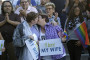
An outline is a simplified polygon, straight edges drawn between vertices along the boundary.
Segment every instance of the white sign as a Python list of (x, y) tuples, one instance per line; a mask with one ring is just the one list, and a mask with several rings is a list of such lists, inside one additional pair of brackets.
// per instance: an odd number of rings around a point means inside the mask
[(2, 55), (2, 49), (4, 46), (4, 40), (0, 40), (0, 55)]
[(39, 42), (40, 54), (40, 56), (44, 56), (53, 55), (63, 54), (63, 49), (61, 39), (50, 39), (46, 40), (43, 40)]
[(37, 60), (38, 58), (39, 51), (38, 50), (38, 46), (36, 42), (37, 41), (30, 40), (26, 40), (25, 42), (27, 47), (28, 47), (29, 50), (34, 60)]

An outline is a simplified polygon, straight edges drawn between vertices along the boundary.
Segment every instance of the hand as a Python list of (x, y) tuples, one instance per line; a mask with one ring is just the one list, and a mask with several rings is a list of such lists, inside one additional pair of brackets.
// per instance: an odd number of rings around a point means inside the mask
[(39, 41), (35, 42), (38, 44), (36, 45), (39, 45)]
[(52, 21), (51, 23), (53, 26), (57, 26), (58, 24), (57, 23)]
[(5, 52), (5, 47), (3, 47), (2, 50), (2, 52)]
[(57, 19), (58, 15), (57, 11), (56, 13), (55, 11), (55, 19)]
[(33, 40), (34, 40), (34, 36), (30, 35), (29, 38)]
[(20, 15), (25, 16), (27, 16), (26, 11), (27, 10), (20, 10)]
[(6, 14), (5, 19), (8, 23), (9, 19), (8, 13), (6, 13)]
[(15, 9), (17, 9), (19, 6), (20, 5), (16, 5)]
[(62, 12), (66, 12), (66, 11), (65, 7), (63, 10), (62, 8)]
[(66, 38), (63, 37), (62, 40), (62, 42), (66, 42)]
[(80, 46), (81, 46), (81, 42), (79, 41), (77, 41), (75, 45)]

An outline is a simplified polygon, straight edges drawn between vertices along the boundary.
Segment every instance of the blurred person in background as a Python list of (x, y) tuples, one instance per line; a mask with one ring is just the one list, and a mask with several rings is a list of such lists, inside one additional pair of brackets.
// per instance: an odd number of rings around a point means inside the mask
[(16, 60), (16, 57), (14, 47), (12, 41), (13, 41), (12, 38), (15, 27), (19, 24), (20, 24), (20, 17), (16, 14), (13, 12), (13, 7), (10, 1), (4, 1), (2, 4), (1, 9), (2, 13), (0, 15), (0, 31), (2, 35), (3, 39), (4, 37), (5, 42), (5, 46), (6, 50), (5, 51), (2, 55), (2, 60), (7, 60), (9, 56), (9, 60)]
[(82, 12), (80, 8), (80, 6), (74, 6), (71, 10), (69, 15), (65, 23), (66, 23), (65, 26), (65, 28), (69, 37), (67, 41), (67, 47), (69, 52), (70, 58), (70, 60), (80, 60), (81, 58), (82, 46), (80, 41), (77, 37), (75, 33), (73, 32), (75, 28), (77, 28), (84, 20), (84, 16), (83, 18)]
[(55, 12), (57, 12), (61, 22), (62, 27), (64, 30), (64, 26), (67, 16), (67, 10), (69, 2), (69, 0), (49, 0), (54, 3), (56, 7), (55, 8)]
[(20, 4), (21, 6), (17, 8), (18, 9), (14, 12), (17, 14), (21, 17), (21, 21), (22, 23), (25, 19), (26, 21), (26, 17), (29, 12), (34, 12), (38, 13), (37, 9), (34, 7), (30, 6), (29, 2), (31, 1), (29, 0), (20, 0)]
[(51, 2), (49, 2), (45, 4), (46, 11), (46, 15), (47, 14), (49, 19), (49, 23), (55, 23), (53, 22), (57, 23), (57, 26), (58, 24), (61, 28), (61, 22), (59, 16), (58, 18), (58, 14), (59, 13), (55, 12), (55, 4)]

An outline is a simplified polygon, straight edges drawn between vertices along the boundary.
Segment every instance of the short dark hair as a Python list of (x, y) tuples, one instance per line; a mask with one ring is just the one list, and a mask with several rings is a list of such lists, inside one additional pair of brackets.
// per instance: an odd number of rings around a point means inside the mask
[(13, 7), (11, 2), (9, 1), (4, 1), (2, 4), (1, 8), (2, 12), (2, 14), (5, 14), (4, 9), (4, 3), (9, 2), (12, 8), (12, 9), (11, 13), (15, 13), (13, 11)]
[(45, 18), (45, 22), (48, 23), (49, 21), (47, 14), (38, 14), (43, 18)]
[(27, 22), (31, 22), (31, 21), (36, 19), (38, 17), (38, 13), (32, 12), (31, 12), (27, 14), (26, 20)]

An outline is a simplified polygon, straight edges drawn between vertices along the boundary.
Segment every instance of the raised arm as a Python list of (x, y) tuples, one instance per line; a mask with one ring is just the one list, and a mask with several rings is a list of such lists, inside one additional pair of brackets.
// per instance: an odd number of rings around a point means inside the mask
[(69, 4), (69, 0), (66, 0), (66, 3), (64, 9), (63, 8), (62, 12), (65, 12)]
[(3, 26), (6, 22), (6, 20), (4, 20), (0, 22), (0, 27)]

